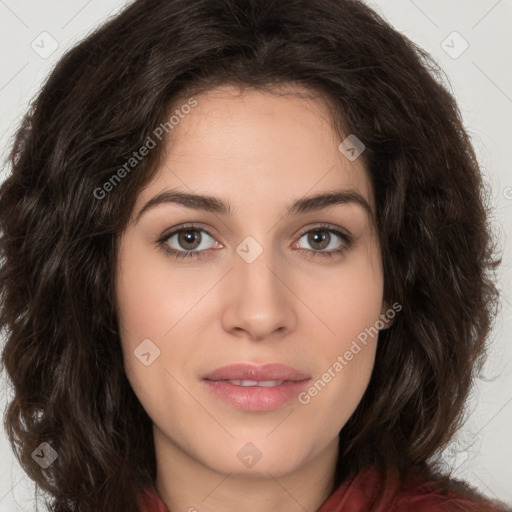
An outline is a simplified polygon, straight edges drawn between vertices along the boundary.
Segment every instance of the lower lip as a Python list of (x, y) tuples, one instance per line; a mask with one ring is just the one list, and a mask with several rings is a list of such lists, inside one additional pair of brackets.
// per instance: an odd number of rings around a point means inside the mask
[(249, 411), (266, 411), (276, 409), (284, 405), (297, 396), (304, 388), (310, 379), (295, 382), (289, 381), (279, 385), (271, 387), (253, 386), (239, 386), (232, 384), (227, 381), (214, 381), (206, 379), (202, 381), (210, 392), (228, 404), (239, 409)]

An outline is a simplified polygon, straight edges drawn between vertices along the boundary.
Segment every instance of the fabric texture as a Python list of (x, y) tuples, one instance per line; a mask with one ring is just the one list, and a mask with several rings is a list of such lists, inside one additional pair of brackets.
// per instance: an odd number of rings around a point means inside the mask
[[(369, 470), (359, 475), (351, 484), (343, 484), (330, 495), (316, 512), (367, 512), (372, 509), (376, 512), (512, 512), (510, 508), (477, 497), (473, 498), (466, 497), (461, 487), (461, 492), (453, 491), (445, 493), (432, 482), (421, 481), (412, 477), (404, 484), (400, 485), (397, 479), (386, 483), (384, 492), (379, 492), (384, 483), (376, 470)], [(171, 512), (162, 500), (154, 488), (147, 488), (141, 512)]]

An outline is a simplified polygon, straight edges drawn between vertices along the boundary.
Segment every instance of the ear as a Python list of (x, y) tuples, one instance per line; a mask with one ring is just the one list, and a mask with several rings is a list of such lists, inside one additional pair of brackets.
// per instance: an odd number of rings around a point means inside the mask
[(380, 314), (379, 319), (384, 325), (380, 330), (384, 330), (389, 328), (393, 323), (395, 315), (396, 317), (396, 312), (394, 308), (390, 307), (386, 301), (383, 300)]

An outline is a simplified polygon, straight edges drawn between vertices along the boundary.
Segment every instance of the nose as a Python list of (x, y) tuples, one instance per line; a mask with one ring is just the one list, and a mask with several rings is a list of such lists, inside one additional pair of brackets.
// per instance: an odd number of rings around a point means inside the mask
[[(223, 326), (225, 330), (240, 337), (244, 337), (258, 342), (269, 338), (281, 337), (296, 328), (297, 318), (296, 306), (298, 299), (294, 294), (291, 274), (279, 260), (271, 249), (263, 250), (254, 259), (245, 257), (243, 252), (234, 258), (234, 266), (224, 284), (226, 291), (222, 296), (226, 298), (223, 307)], [(248, 248), (254, 251), (256, 247), (246, 246), (241, 248)]]

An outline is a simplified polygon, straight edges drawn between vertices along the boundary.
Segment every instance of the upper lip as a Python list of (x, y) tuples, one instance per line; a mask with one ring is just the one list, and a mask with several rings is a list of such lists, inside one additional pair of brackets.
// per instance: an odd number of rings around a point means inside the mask
[(267, 381), (271, 380), (282, 381), (302, 381), (310, 378), (310, 376), (292, 367), (285, 365), (276, 363), (272, 363), (261, 365), (246, 363), (236, 363), (220, 367), (209, 373), (202, 376), (202, 379), (219, 381), (220, 380), (244, 380)]

